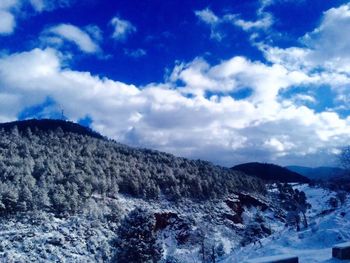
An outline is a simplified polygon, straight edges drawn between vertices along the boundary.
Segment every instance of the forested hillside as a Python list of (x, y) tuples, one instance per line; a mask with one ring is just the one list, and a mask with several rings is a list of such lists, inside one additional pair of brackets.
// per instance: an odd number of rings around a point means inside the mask
[(296, 172), (291, 171), (283, 167), (273, 164), (254, 162), (250, 163), (240, 164), (231, 168), (236, 171), (240, 171), (248, 175), (255, 176), (265, 181), (276, 182), (301, 182), (306, 183), (310, 181), (308, 178)]
[(106, 139), (94, 132), (81, 126), (64, 121), (42, 120), (31, 120), (0, 125), (0, 208), (3, 213), (32, 210), (32, 209), (52, 211), (59, 213), (67, 212), (72, 213), (79, 211), (84, 203), (93, 195), (114, 198), (118, 193), (148, 199), (156, 199), (161, 196), (169, 200), (177, 200), (184, 198), (206, 200), (221, 197), (236, 191), (263, 192), (265, 187), (259, 179), (247, 176), (239, 172), (213, 165), (209, 162), (188, 160), (164, 153), (149, 150), (132, 148)]
[(222, 167), (200, 160), (191, 160), (152, 150), (133, 148), (108, 139), (90, 129), (71, 122), (56, 120), (32, 120), (0, 124), (0, 258), (8, 262), (120, 262), (140, 263), (147, 262), (217, 262), (235, 249), (258, 241), (271, 235), (285, 224), (293, 228), (300, 229), (307, 225), (306, 213), (309, 207), (304, 193), (293, 189), (288, 185), (271, 184), (266, 186), (264, 181), (255, 176), (250, 176), (240, 171)]

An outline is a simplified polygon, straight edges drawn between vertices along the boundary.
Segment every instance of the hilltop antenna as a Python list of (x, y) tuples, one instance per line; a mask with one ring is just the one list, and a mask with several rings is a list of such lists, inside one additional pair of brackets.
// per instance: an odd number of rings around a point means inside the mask
[(65, 120), (66, 119), (64, 114), (64, 110), (62, 106), (60, 104), (56, 105), (59, 107), (60, 113), (61, 113), (60, 120)]

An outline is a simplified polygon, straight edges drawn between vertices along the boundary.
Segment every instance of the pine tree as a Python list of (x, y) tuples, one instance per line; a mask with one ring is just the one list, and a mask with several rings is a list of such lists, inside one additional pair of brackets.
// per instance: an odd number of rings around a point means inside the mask
[(157, 238), (154, 230), (155, 220), (153, 215), (147, 211), (140, 208), (137, 208), (129, 213), (124, 219), (118, 229), (117, 234), (118, 238), (116, 243), (117, 247), (116, 262), (143, 263), (147, 262), (152, 263), (158, 262), (161, 258), (162, 250), (160, 246), (157, 242)]
[(278, 184), (279, 194), (279, 199), (283, 208), (287, 211), (287, 225), (294, 225), (299, 232), (300, 228), (300, 223), (301, 221), (300, 214), (302, 214), (304, 227), (307, 228), (308, 224), (306, 214), (307, 210), (312, 207), (307, 201), (306, 196), (304, 192), (297, 189), (294, 190), (291, 185), (285, 184)]

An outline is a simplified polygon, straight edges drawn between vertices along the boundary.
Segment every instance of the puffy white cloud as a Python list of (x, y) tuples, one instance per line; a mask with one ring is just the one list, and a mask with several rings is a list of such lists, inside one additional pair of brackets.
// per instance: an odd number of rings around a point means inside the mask
[(348, 34), (346, 34), (350, 29), (350, 4), (345, 4), (336, 8), (332, 8), (324, 12), (320, 25), (314, 30), (304, 35), (300, 40), (304, 47), (292, 47), (284, 49), (261, 44), (260, 47), (264, 52), (268, 60), (274, 63), (282, 64), (290, 68), (300, 68), (304, 70), (312, 71), (316, 68), (330, 72), (338, 72), (336, 73), (350, 72), (350, 44)]
[[(193, 158), (201, 158), (227, 165), (249, 161), (277, 162), (281, 164), (330, 165), (339, 147), (348, 144), (350, 137), (350, 117), (342, 117), (333, 109), (315, 111), (309, 106), (318, 103), (313, 89), (325, 84), (337, 91), (337, 109), (348, 109), (350, 94), (348, 88), (350, 72), (349, 61), (350, 48), (347, 35), (350, 13), (348, 4), (325, 11), (319, 26), (301, 39), (301, 47), (280, 48), (261, 43), (257, 46), (264, 52), (268, 63), (253, 61), (239, 55), (223, 61), (213, 66), (202, 58), (197, 58), (190, 62), (177, 64), (165, 83), (153, 83), (140, 87), (70, 69), (56, 49), (36, 49), (26, 52), (4, 55), (0, 56), (0, 121), (14, 120), (23, 110), (43, 102), (49, 97), (62, 107), (69, 118), (75, 121), (88, 116), (93, 120), (92, 127), (103, 134), (122, 142), (137, 146), (149, 147)], [(98, 27), (90, 26), (80, 29), (71, 25), (63, 24), (47, 29), (44, 36), (59, 44), (69, 40), (85, 52), (94, 53), (99, 51), (98, 43), (103, 39)], [(268, 29), (273, 21), (263, 9), (274, 1), (262, 0), (256, 21), (245, 21), (236, 16), (217, 16), (209, 9), (194, 12), (198, 18), (212, 29), (212, 39), (222, 40), (219, 26), (223, 23), (233, 23), (248, 31)], [(129, 22), (116, 17), (111, 22), (116, 40), (124, 40), (137, 29)], [(307, 88), (307, 92), (299, 92), (287, 98), (281, 95), (299, 86)], [(0, 9), (6, 13), (15, 1), (0, 2)], [(234, 94), (246, 89), (252, 90), (245, 98), (235, 98)], [(125, 55), (136, 56), (143, 55), (142, 50), (125, 50)], [(45, 109), (46, 114), (56, 110), (53, 104)], [(41, 1), (35, 0), (39, 10)]]
[[(350, 96), (350, 91), (347, 86), (350, 82), (350, 50), (349, 37), (345, 32), (350, 31), (350, 4), (346, 4), (338, 7), (327, 10), (323, 15), (318, 26), (312, 31), (306, 34), (299, 40), (301, 45), (298, 47), (280, 48), (271, 46), (260, 42), (258, 46), (263, 52), (267, 60), (271, 63), (281, 65), (289, 71), (300, 71), (309, 76), (310, 82), (314, 84), (310, 89), (324, 85), (329, 86), (335, 94), (333, 98), (327, 98), (334, 101), (335, 106), (330, 103), (330, 110), (336, 111), (345, 110), (349, 110), (348, 104)], [(300, 103), (302, 99), (300, 96), (293, 103)], [(314, 102), (309, 98), (305, 97), (310, 102)], [(314, 101), (315, 105), (318, 101)]]
[(305, 35), (302, 40), (311, 50), (309, 57), (316, 65), (325, 65), (325, 67), (338, 71), (343, 71), (350, 72), (350, 45), (348, 33), (350, 29), (350, 4), (346, 5), (343, 5), (337, 8), (333, 8), (325, 12), (320, 26), (312, 32)]
[[(97, 53), (101, 51), (97, 41), (101, 39), (101, 32), (97, 26), (88, 26), (87, 31), (91, 32), (92, 36), (91, 36), (86, 32), (81, 29), (80, 28), (70, 24), (60, 24), (47, 29), (43, 34), (42, 41), (43, 41), (49, 44), (59, 45), (63, 43), (63, 40), (68, 41), (75, 44), (81, 51), (88, 53)], [(92, 38), (93, 35), (95, 39)]]
[(130, 22), (126, 20), (124, 20), (116, 16), (110, 21), (110, 23), (113, 27), (113, 32), (112, 36), (115, 40), (120, 41), (121, 41), (125, 40), (128, 36), (137, 31), (136, 27)]
[(278, 153), (276, 154), (280, 155), (284, 155), (286, 154), (286, 150), (289, 150), (296, 146), (292, 143), (288, 141), (288, 137), (287, 136), (287, 141), (282, 142), (284, 141), (279, 140), (276, 138), (271, 138), (268, 140), (264, 142), (265, 146), (270, 147), (273, 151), (277, 151)]
[(203, 95), (206, 91), (210, 91), (229, 94), (228, 93), (241, 90), (245, 88), (249, 88), (253, 90), (252, 94), (247, 100), (256, 103), (269, 103), (274, 102), (280, 90), (289, 86), (304, 83), (308, 83), (313, 80), (301, 71), (289, 71), (281, 65), (276, 64), (269, 66), (259, 62), (252, 62), (243, 57), (233, 57), (233, 58), (223, 62), (211, 68), (203, 59), (197, 59), (188, 64), (181, 64), (176, 67), (171, 78), (173, 80), (182, 80), (186, 85), (181, 89), (185, 92)]
[[(87, 72), (80, 72), (64, 68), (59, 53), (53, 49), (35, 49), (29, 52), (7, 55), (0, 58), (0, 107), (0, 120), (16, 119), (19, 113), (28, 107), (42, 103), (48, 96), (56, 101), (64, 110), (66, 115), (73, 121), (89, 116), (93, 119), (92, 127), (98, 131), (119, 141), (138, 146), (154, 148), (193, 158), (202, 158), (228, 165), (244, 161), (256, 160), (263, 161), (273, 161), (284, 164), (293, 163), (301, 164), (306, 160), (305, 156), (313, 156), (321, 154), (325, 158), (309, 159), (306, 164), (323, 164), (316, 162), (334, 156), (334, 149), (348, 141), (350, 136), (350, 119), (343, 119), (333, 112), (325, 112), (317, 113), (305, 106), (285, 103), (277, 99), (277, 92), (291, 85), (310, 81), (307, 77), (298, 72), (288, 70), (279, 65), (265, 65), (260, 62), (250, 61), (242, 57), (236, 57), (213, 66), (199, 58), (190, 63), (177, 66), (168, 82), (150, 84), (144, 87), (137, 87), (108, 79), (94, 76)], [(242, 100), (237, 100), (230, 96), (230, 92), (246, 85), (253, 89), (252, 97)], [(184, 87), (177, 86), (178, 80), (182, 80)], [(195, 91), (193, 96), (188, 96), (189, 91)], [(212, 95), (205, 95), (207, 91), (212, 91)]]

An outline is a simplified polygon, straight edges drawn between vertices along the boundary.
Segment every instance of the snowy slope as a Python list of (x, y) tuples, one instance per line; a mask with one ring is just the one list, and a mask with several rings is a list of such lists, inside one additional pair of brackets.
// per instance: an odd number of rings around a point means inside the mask
[[(339, 261), (331, 259), (331, 247), (335, 244), (350, 240), (350, 200), (334, 211), (329, 210), (328, 200), (336, 194), (320, 188), (312, 188), (307, 185), (294, 185), (294, 187), (305, 192), (309, 202), (312, 206), (308, 213), (310, 227), (299, 232), (286, 228), (284, 222), (278, 219), (278, 204), (274, 204), (272, 199), (261, 197), (256, 198), (268, 204), (268, 208), (262, 212), (261, 206), (245, 207), (241, 217), (243, 222), (239, 223), (233, 222), (231, 216), (235, 214), (228, 203), (237, 201), (237, 196), (231, 196), (224, 200), (220, 199), (204, 202), (196, 202), (189, 200), (177, 203), (172, 203), (163, 199), (156, 202), (148, 202), (142, 199), (132, 198), (121, 195), (115, 201), (120, 210), (120, 216), (125, 215), (135, 207), (142, 207), (162, 216), (172, 213), (172, 218), (168, 221), (168, 225), (158, 229), (159, 240), (162, 244), (165, 259), (176, 258), (180, 263), (195, 262), (202, 262), (201, 255), (201, 246), (202, 242), (210, 250), (212, 246), (219, 247), (221, 244), (223, 255), (216, 257), (216, 262), (229, 263), (242, 263), (249, 259), (282, 254), (291, 254), (299, 256), (301, 263), (327, 262), (334, 263)], [(92, 213), (90, 208), (89, 213), (67, 218), (60, 218), (48, 213), (43, 213), (30, 216), (7, 218), (0, 219), (0, 262), (108, 262), (112, 257), (115, 250), (113, 242), (116, 236), (117, 223), (100, 220), (100, 215)], [(258, 212), (263, 215), (266, 227), (272, 230), (272, 234), (258, 242), (241, 247), (241, 242), (245, 235), (246, 229)], [(95, 196), (96, 202), (101, 198)]]
[[(103, 205), (98, 210), (95, 205), (101, 205), (105, 202), (113, 201), (106, 197), (103, 201), (97, 194), (94, 199), (101, 202), (91, 206), (92, 208), (80, 215), (60, 218), (47, 212), (19, 215), (0, 219), (0, 262), (110, 262), (115, 252), (114, 242), (118, 223), (104, 220), (102, 215)], [(233, 195), (226, 199), (221, 199), (199, 202), (188, 200), (176, 203), (168, 201), (164, 199), (152, 202), (148, 202), (141, 199), (119, 195), (117, 200), (112, 199), (117, 205), (121, 217), (127, 214), (136, 207), (145, 208), (157, 215), (173, 214), (166, 227), (156, 229), (163, 248), (165, 262), (171, 258), (176, 258), (178, 262), (202, 262), (200, 252), (202, 241), (209, 250), (213, 245), (222, 247), (221, 254), (229, 254), (233, 248), (240, 246), (245, 225), (256, 212), (259, 209), (255, 207), (245, 208), (242, 215), (243, 223), (235, 223), (226, 215), (234, 215), (233, 210), (227, 205), (227, 201), (238, 201), (237, 196)], [(281, 227), (281, 223), (275, 223), (274, 228)], [(273, 214), (272, 210), (267, 210), (266, 215)], [(96, 215), (92, 210), (96, 209)]]
[(330, 197), (334, 196), (334, 193), (320, 188), (312, 188), (306, 185), (300, 185), (295, 187), (305, 192), (309, 202), (312, 206), (308, 213), (310, 228), (297, 232), (293, 229), (285, 229), (281, 231), (277, 231), (272, 235), (262, 240), (260, 244), (252, 244), (242, 248), (238, 248), (231, 253), (231, 255), (219, 262), (227, 263), (244, 262), (249, 259), (282, 254), (290, 254), (299, 256), (299, 262), (304, 263), (308, 263), (325, 262), (329, 263), (342, 262), (350, 262), (350, 261), (341, 261), (331, 258), (331, 249), (333, 245), (350, 240), (350, 204), (349, 200), (341, 207), (323, 216), (322, 212), (329, 209), (327, 202)]

